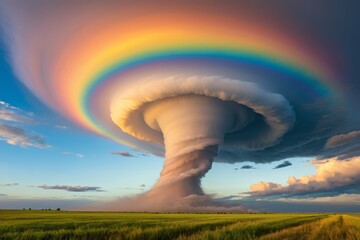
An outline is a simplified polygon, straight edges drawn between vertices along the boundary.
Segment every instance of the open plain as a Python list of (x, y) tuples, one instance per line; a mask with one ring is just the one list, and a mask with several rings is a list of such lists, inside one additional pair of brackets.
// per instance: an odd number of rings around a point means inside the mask
[(267, 213), (245, 214), (217, 214), (171, 213), (129, 213), (107, 212), (87, 212), (24, 210), (1, 210), (0, 215), (0, 239), (7, 240), (22, 239), (137, 239), (155, 240), (162, 239), (223, 239), (294, 239), (319, 240), (324, 239), (337, 240), (353, 240), (360, 239), (360, 214), (297, 214), (291, 213), (287, 214)]

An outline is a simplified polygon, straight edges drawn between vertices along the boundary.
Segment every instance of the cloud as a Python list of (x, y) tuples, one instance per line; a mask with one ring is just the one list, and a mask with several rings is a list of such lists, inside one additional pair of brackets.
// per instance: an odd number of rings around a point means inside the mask
[(3, 186), (7, 187), (16, 186), (20, 185), (17, 183), (9, 183), (7, 184), (0, 184), (0, 187), (5, 187)]
[(318, 156), (317, 158), (320, 159), (336, 158), (340, 160), (345, 160), (353, 157), (360, 156), (360, 131), (353, 131), (348, 133), (337, 135), (336, 135), (328, 139), (322, 152)]
[(312, 203), (312, 204), (319, 203), (326, 203), (337, 204), (339, 203), (351, 205), (360, 205), (360, 194), (339, 194), (341, 195), (333, 196), (318, 197), (300, 198), (280, 198), (273, 201), (285, 202)]
[(47, 144), (42, 136), (27, 133), (24, 128), (3, 123), (0, 122), (0, 140), (6, 141), (8, 144), (21, 146), (22, 147), (29, 147), (46, 148), (50, 148), (50, 145)]
[(277, 169), (287, 167), (292, 165), (293, 164), (288, 161), (284, 161), (284, 162), (274, 167), (273, 169)]
[(69, 127), (62, 125), (55, 125), (55, 128), (62, 129), (66, 129)]
[(81, 158), (85, 157), (84, 156), (83, 154), (70, 152), (63, 152), (63, 154), (67, 155), (71, 155)]
[(254, 167), (250, 165), (244, 165), (240, 168), (243, 169), (254, 169)]
[(125, 157), (133, 157), (135, 156), (128, 152), (112, 152), (112, 154), (117, 155), (119, 155)]
[(141, 184), (141, 185), (139, 186), (143, 188), (147, 186), (145, 184)]
[(82, 186), (80, 185), (76, 186), (58, 185), (51, 186), (44, 184), (36, 187), (48, 190), (63, 190), (71, 192), (103, 192), (106, 190), (102, 190), (101, 187), (87, 186)]
[(34, 124), (37, 122), (33, 119), (33, 115), (32, 113), (28, 113), (7, 103), (2, 101), (0, 101), (0, 120), (6, 121), (9, 122), (14, 122), (30, 124)]
[(262, 181), (258, 183), (250, 186), (252, 193), (264, 193), (275, 189), (279, 189), (281, 186), (281, 185), (276, 183), (270, 182), (264, 182)]
[(0, 197), (5, 197), (9, 195), (6, 194), (1, 194), (0, 192)]
[(305, 197), (316, 196), (334, 196), (346, 193), (360, 193), (360, 157), (354, 157), (346, 160), (339, 160), (335, 158), (319, 160), (315, 160), (311, 162), (316, 168), (316, 173), (313, 175), (304, 176), (297, 178), (293, 176), (288, 178), (287, 185), (284, 186), (280, 184), (269, 182), (260, 182), (250, 186), (251, 191), (247, 193), (253, 196), (275, 196), (288, 197), (301, 196)]
[(340, 146), (351, 143), (351, 142), (355, 140), (360, 139), (360, 131), (354, 131), (344, 134), (337, 135), (330, 138), (326, 143), (325, 147), (327, 148), (331, 148)]
[(0, 140), (5, 141), (9, 144), (14, 145), (25, 147), (49, 148), (50, 146), (47, 144), (42, 136), (35, 134), (31, 134), (27, 132), (23, 126), (18, 125), (38, 124), (33, 118), (33, 113), (28, 113), (3, 101), (0, 101)]

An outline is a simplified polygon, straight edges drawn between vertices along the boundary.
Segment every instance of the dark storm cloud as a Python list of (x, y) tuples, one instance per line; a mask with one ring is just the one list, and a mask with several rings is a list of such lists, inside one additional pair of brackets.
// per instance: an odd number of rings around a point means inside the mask
[(253, 169), (254, 167), (250, 165), (244, 165), (240, 168), (243, 169)]
[(260, 163), (266, 163), (296, 156), (310, 156), (308, 157), (316, 156), (322, 153), (327, 140), (338, 133), (346, 131), (350, 128), (348, 120), (345, 117), (345, 113), (343, 109), (336, 105), (340, 103), (337, 103), (319, 100), (316, 103), (301, 105), (294, 103), (293, 107), (296, 114), (296, 121), (293, 128), (289, 132), (284, 135), (282, 139), (277, 145), (260, 150), (254, 151), (241, 149), (237, 150), (230, 146), (221, 146), (219, 156), (215, 161), (222, 162), (228, 162), (233, 163), (239, 161), (250, 161)]
[(327, 148), (331, 148), (340, 146), (351, 143), (352, 142), (356, 140), (360, 141), (360, 131), (354, 131), (344, 134), (337, 135), (330, 138), (326, 143), (325, 147)]
[(128, 152), (112, 152), (112, 154), (117, 155), (119, 155), (125, 157), (134, 157), (134, 155), (133, 155)]
[(274, 167), (273, 169), (277, 169), (287, 167), (292, 165), (293, 164), (288, 161), (284, 161), (284, 162)]
[(61, 185), (57, 185), (51, 186), (43, 184), (36, 187), (48, 190), (63, 190), (71, 192), (92, 192), (90, 191), (97, 192), (103, 192), (105, 191), (100, 188), (102, 187), (86, 186), (80, 186), (82, 185), (75, 186)]
[(326, 143), (325, 147), (321, 154), (318, 157), (319, 159), (336, 158), (339, 160), (346, 160), (355, 157), (360, 156), (360, 131), (352, 131), (352, 132), (336, 135), (328, 139)]

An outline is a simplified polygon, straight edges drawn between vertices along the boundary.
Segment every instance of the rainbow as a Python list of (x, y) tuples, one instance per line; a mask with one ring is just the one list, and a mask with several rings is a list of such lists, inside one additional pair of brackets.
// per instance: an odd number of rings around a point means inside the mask
[[(158, 64), (154, 71), (162, 68), (166, 69), (169, 62), (193, 61), (200, 62), (219, 62), (219, 65), (226, 63), (244, 64), (260, 71), (258, 78), (264, 78), (260, 72), (267, 69), (287, 76), (296, 89), (300, 84), (319, 96), (334, 96), (338, 94), (337, 87), (336, 75), (323, 56), (309, 44), (301, 41), (299, 37), (287, 31), (275, 31), (266, 26), (244, 21), (233, 21), (225, 18), (219, 19), (204, 18), (207, 22), (200, 20), (196, 23), (189, 21), (165, 21), (167, 16), (163, 14), (155, 17), (148, 17), (128, 23), (113, 23), (106, 28), (102, 23), (92, 25), (91, 29), (84, 29), (73, 36), (64, 46), (59, 54), (58, 60), (52, 69), (53, 78), (49, 85), (41, 81), (33, 82), (32, 86), (41, 98), (63, 114), (86, 128), (121, 142), (117, 134), (110, 131), (97, 111), (96, 101), (102, 98), (108, 98), (109, 89), (128, 84), (127, 74), (136, 70), (140, 71), (145, 65)], [(267, 81), (273, 81), (270, 77)]]

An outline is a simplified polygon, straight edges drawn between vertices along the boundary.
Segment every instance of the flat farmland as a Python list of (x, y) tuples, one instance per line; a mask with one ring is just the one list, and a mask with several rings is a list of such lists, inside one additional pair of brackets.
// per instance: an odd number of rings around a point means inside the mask
[(360, 239), (360, 214), (277, 214), (273, 213), (265, 214), (199, 214), (177, 213), (128, 213), (106, 212), (83, 212), (61, 211), (17, 210), (0, 210), (0, 240), (27, 239), (118, 239), (154, 240), (163, 239), (176, 239), (180, 240), (191, 239), (219, 239), (223, 240), (230, 239), (305, 239), (315, 240), (328, 239), (333, 240)]

